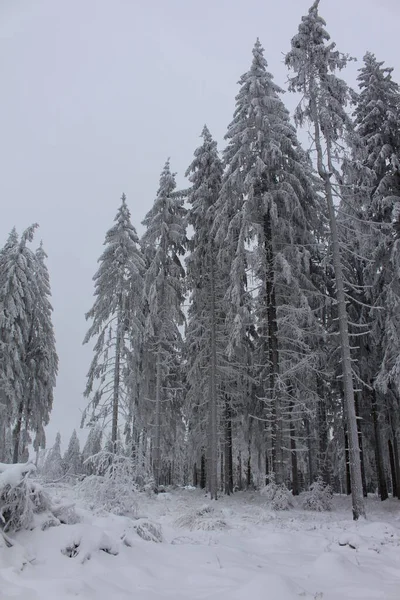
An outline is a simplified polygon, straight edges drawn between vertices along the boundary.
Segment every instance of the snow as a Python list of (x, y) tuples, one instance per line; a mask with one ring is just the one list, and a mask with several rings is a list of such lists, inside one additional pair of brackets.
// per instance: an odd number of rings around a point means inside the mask
[(0, 463), (0, 490), (4, 489), (8, 485), (13, 488), (19, 484), (26, 474), (30, 473), (34, 473), (36, 469), (35, 465), (31, 463), (21, 464), (14, 464), (12, 465), (8, 464)]
[[(268, 510), (265, 500), (258, 492), (242, 492), (211, 502), (200, 490), (176, 489), (160, 495), (139, 494), (138, 502), (140, 518), (136, 520), (104, 512), (89, 510), (76, 490), (61, 483), (47, 490), (58, 506), (73, 506), (79, 523), (63, 524), (43, 530), (39, 527), (13, 535), (16, 543), (13, 548), (0, 547), (0, 599), (43, 600), (65, 600), (75, 597), (85, 600), (251, 600), (263, 599), (278, 600), (400, 600), (400, 503), (394, 499), (383, 502), (371, 497), (367, 501), (368, 520), (351, 521), (351, 499), (335, 496), (332, 511), (325, 513), (302, 510), (298, 507), (282, 512)], [(161, 534), (141, 537), (139, 530)], [(227, 527), (217, 527), (222, 520)]]

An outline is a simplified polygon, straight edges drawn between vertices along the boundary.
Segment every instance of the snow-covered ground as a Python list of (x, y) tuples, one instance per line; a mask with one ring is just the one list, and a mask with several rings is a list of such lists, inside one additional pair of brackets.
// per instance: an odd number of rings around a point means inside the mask
[[(63, 600), (77, 597), (83, 600), (154, 600), (158, 599), (185, 600), (292, 600), (296, 599), (351, 600), (400, 600), (400, 501), (390, 500), (383, 503), (371, 498), (367, 501), (368, 519), (353, 524), (349, 498), (335, 498), (334, 510), (329, 513), (307, 512), (295, 509), (285, 512), (273, 512), (268, 510), (262, 497), (256, 492), (239, 493), (212, 503), (198, 490), (177, 490), (156, 496), (141, 495), (139, 502), (139, 522), (113, 515), (95, 513), (87, 507), (72, 488), (61, 486), (50, 491), (61, 503), (76, 502), (79, 523), (21, 532), (16, 535), (17, 545), (12, 548), (0, 547), (0, 599)], [(159, 523), (162, 529), (163, 542), (147, 541), (137, 534), (137, 526), (149, 537), (157, 538), (157, 527), (152, 530), (150, 523)]]

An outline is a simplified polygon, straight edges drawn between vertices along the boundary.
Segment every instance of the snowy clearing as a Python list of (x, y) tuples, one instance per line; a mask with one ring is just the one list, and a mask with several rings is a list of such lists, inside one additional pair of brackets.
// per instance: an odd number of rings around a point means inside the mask
[(139, 519), (135, 520), (107, 513), (100, 514), (90, 510), (72, 487), (58, 485), (48, 490), (55, 503), (67, 506), (72, 522), (42, 530), (40, 524), (32, 531), (21, 531), (13, 537), (18, 543), (12, 548), (0, 547), (0, 600), (15, 598), (26, 600), (62, 600), (73, 597), (93, 600), (220, 599), (244, 600), (249, 599), (293, 600), (298, 598), (326, 600), (398, 600), (400, 596), (400, 503), (394, 499), (383, 503), (371, 497), (368, 502), (368, 520), (355, 523), (351, 520), (351, 498), (335, 497), (333, 512), (319, 513), (294, 509), (277, 513), (269, 510), (258, 492), (242, 492), (211, 503), (200, 490), (181, 489), (154, 496), (139, 494)]

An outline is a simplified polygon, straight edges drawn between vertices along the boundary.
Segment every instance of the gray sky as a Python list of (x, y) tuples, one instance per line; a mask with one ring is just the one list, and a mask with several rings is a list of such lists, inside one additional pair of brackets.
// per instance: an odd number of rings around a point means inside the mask
[[(186, 185), (183, 175), (191, 160), (205, 122), (222, 146), (223, 136), (232, 117), (239, 76), (249, 68), (254, 40), (259, 36), (276, 82), (284, 88), (287, 75), (282, 61), (302, 15), (306, 13), (312, 0), (201, 0), (0, 0), (0, 69), (1, 77), (0, 112), (0, 246), (14, 224), (20, 232), (36, 220), (41, 225), (35, 241), (42, 239), (47, 252), (53, 295), (54, 318), (60, 366), (51, 424), (47, 429), (50, 446), (58, 429), (66, 441), (74, 427), (79, 427), (86, 373), (92, 356), (90, 347), (81, 345), (87, 326), (83, 315), (92, 305), (93, 281), (106, 230), (111, 226), (122, 191), (126, 193), (134, 224), (141, 234), (140, 223), (153, 202), (161, 169), (168, 155), (180, 185)], [(321, 0), (320, 12), (338, 49), (361, 59), (367, 49), (395, 68), (394, 77), (400, 81), (400, 57), (398, 39), (400, 8), (398, 0)], [(358, 63), (343, 76), (353, 84)], [(283, 100), (293, 109), (294, 99), (288, 93)]]

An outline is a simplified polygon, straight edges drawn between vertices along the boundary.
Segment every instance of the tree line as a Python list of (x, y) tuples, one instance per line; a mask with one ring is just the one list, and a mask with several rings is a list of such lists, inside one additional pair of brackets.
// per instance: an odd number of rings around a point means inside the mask
[[(140, 472), (149, 467), (156, 487), (164, 483), (190, 483), (207, 488), (212, 498), (251, 485), (275, 484), (288, 486), (295, 495), (319, 478), (338, 492), (352, 493), (354, 519), (365, 514), (363, 497), (377, 488), (382, 499), (400, 495), (399, 430), (399, 287), (398, 278), (400, 215), (400, 92), (391, 70), (368, 51), (358, 74), (358, 90), (352, 90), (340, 75), (351, 58), (337, 50), (327, 31), (316, 0), (302, 20), (285, 59), (289, 74), (289, 90), (301, 97), (292, 122), (257, 38), (249, 70), (240, 78), (235, 111), (225, 137), (227, 143), (221, 155), (207, 127), (202, 130), (202, 141), (185, 173), (191, 185), (179, 191), (169, 161), (164, 165), (154, 203), (143, 222), (144, 234), (139, 240), (124, 194), (113, 225), (106, 235), (105, 244), (94, 279), (95, 301), (86, 318), (92, 322), (84, 341), (95, 343), (85, 391), (88, 402), (81, 424), (110, 431), (109, 453), (126, 453)], [(15, 438), (21, 406), (15, 391), (5, 405)], [(17, 340), (10, 335), (11, 322), (1, 319), (2, 352)], [(299, 142), (296, 126), (308, 131), (311, 147), (306, 151)], [(40, 420), (22, 418), (26, 429), (34, 430)], [(19, 385), (2, 373), (2, 389)]]

